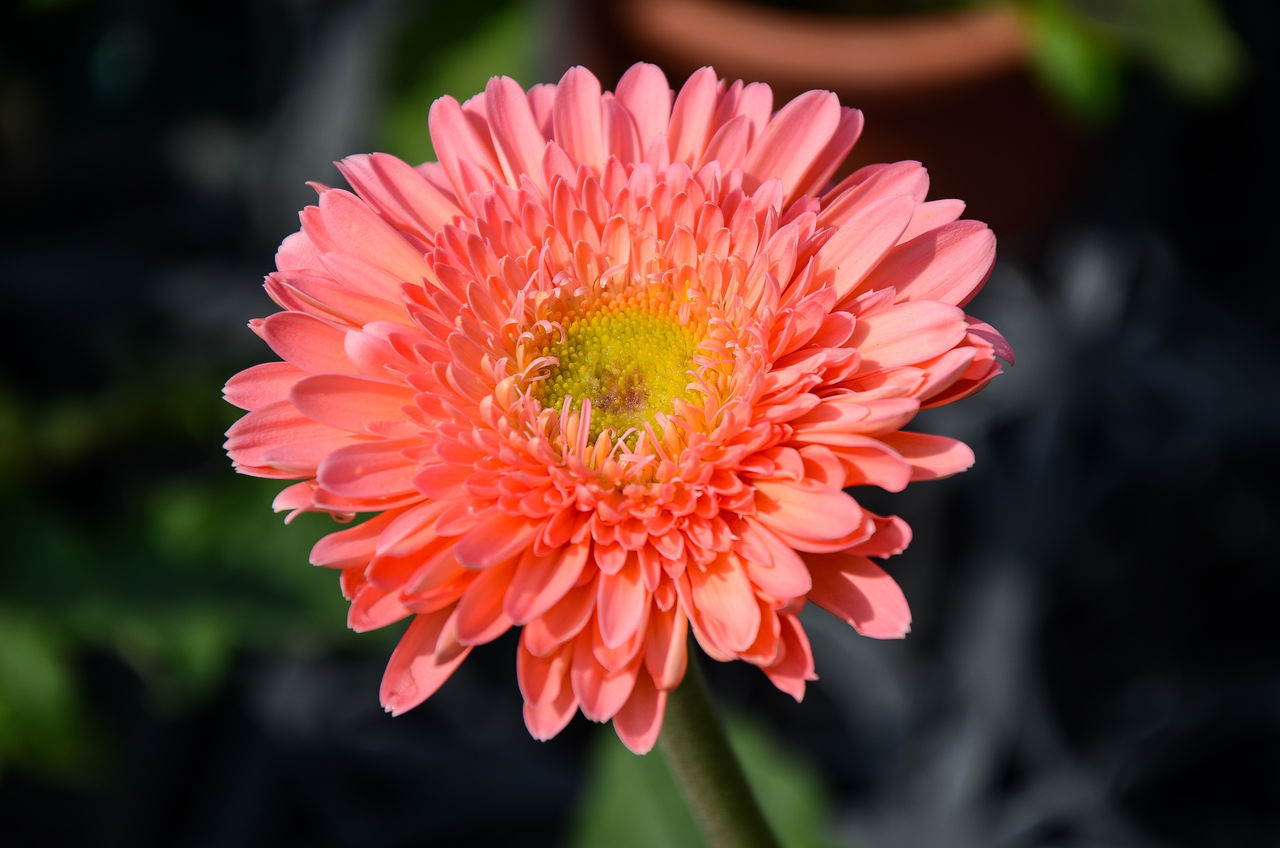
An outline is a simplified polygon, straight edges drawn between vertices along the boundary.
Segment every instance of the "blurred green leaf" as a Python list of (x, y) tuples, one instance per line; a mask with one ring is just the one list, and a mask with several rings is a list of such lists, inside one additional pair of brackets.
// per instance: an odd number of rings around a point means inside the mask
[[(595, 746), (568, 846), (572, 848), (593, 848), (607, 844), (611, 848), (702, 848), (705, 844), (659, 751), (637, 757), (620, 744), (612, 732), (602, 731)], [(833, 843), (822, 834), (828, 822), (828, 798), (815, 770), (784, 750), (763, 728), (739, 721), (729, 721), (729, 738), (766, 816), (781, 841), (787, 848), (829, 848)]]
[[(533, 5), (509, 0), (474, 0), (464, 7), (453, 4), (423, 4), (417, 17), (406, 20), (394, 49), (391, 88), (382, 122), (379, 147), (412, 163), (436, 159), (428, 134), (428, 111), (432, 102), (447, 93), (462, 101), (483, 90), (490, 76), (509, 75), (528, 87), (540, 39), (536, 37), (537, 19)], [(442, 32), (450, 33), (447, 39), (439, 37)]]
[(1133, 11), (1121, 25), (1121, 36), (1136, 56), (1154, 66), (1180, 95), (1203, 101), (1216, 100), (1227, 94), (1240, 81), (1245, 65), (1245, 53), (1243, 47), (1215, 4), (1209, 0), (1131, 0), (1126, 4)]
[(11, 608), (0, 607), (0, 715), (0, 768), (9, 761), (40, 770), (67, 771), (79, 761), (85, 749), (83, 717), (65, 640), (52, 628)]
[(1063, 0), (1032, 0), (1021, 7), (1031, 40), (1033, 69), (1048, 90), (1070, 114), (1088, 123), (1098, 123), (1113, 114), (1120, 101), (1122, 68), (1119, 50), (1100, 28), (1093, 27), (1076, 13), (1070, 3)]

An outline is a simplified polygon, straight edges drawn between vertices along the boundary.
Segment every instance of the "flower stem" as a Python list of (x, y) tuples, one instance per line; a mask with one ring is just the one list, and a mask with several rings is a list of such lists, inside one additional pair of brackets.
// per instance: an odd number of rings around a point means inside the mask
[(747, 782), (739, 762), (730, 748), (722, 725), (711, 701), (706, 684), (692, 655), (684, 679), (668, 697), (663, 725), (658, 745), (708, 845), (712, 848), (778, 848), (779, 844), (764, 817)]

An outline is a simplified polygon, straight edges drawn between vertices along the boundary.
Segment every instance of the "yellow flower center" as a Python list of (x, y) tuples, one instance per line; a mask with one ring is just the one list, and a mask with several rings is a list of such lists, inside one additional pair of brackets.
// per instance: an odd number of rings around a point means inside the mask
[(558, 361), (534, 391), (544, 408), (560, 408), (566, 397), (571, 398), (573, 409), (580, 410), (584, 397), (592, 403), (590, 434), (593, 439), (606, 429), (613, 429), (616, 438), (632, 428), (642, 428), (658, 412), (671, 413), (674, 398), (692, 399), (693, 362), (700, 340), (699, 327), (681, 323), (671, 310), (641, 302), (621, 303), (615, 302), (579, 314), (562, 323), (565, 337), (545, 350)]

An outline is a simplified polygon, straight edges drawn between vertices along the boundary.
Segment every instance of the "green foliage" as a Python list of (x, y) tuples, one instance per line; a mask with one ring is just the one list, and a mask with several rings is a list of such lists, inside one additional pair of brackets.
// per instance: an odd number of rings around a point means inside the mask
[[(193, 378), (191, 368), (181, 378), (152, 374), (147, 382), (116, 382), (95, 395), (63, 396), (39, 402), (0, 395), (0, 510), (8, 527), (4, 587), (0, 603), (0, 762), (69, 775), (91, 761), (94, 737), (78, 674), (87, 655), (97, 653), (120, 657), (143, 679), (157, 709), (174, 709), (198, 700), (216, 686), (237, 651), (346, 639), (344, 606), (333, 576), (306, 567), (308, 546), (334, 523), (323, 516), (305, 516), (287, 529), (268, 507), (278, 483), (234, 476), (220, 452), (221, 432), (236, 416), (217, 396), (221, 377)], [(203, 455), (210, 462), (185, 468), (178, 458)]]
[[(701, 848), (705, 845), (660, 752), (638, 757), (621, 745), (612, 732), (602, 729), (593, 753), (569, 843), (570, 848), (589, 848), (606, 845), (616, 848)], [(793, 848), (830, 848), (832, 842), (823, 835), (823, 825), (828, 819), (828, 799), (816, 771), (784, 749), (763, 728), (740, 721), (728, 722), (729, 740), (769, 821), (783, 845)]]
[(1118, 0), (1112, 3), (1095, 0), (1023, 0), (1018, 5), (1031, 39), (1033, 66), (1047, 88), (1072, 114), (1092, 123), (1108, 118), (1120, 105), (1123, 73), (1128, 62), (1146, 67), (1164, 80), (1176, 94), (1198, 102), (1211, 102), (1227, 96), (1242, 76), (1245, 66), (1244, 49), (1212, 0)]
[[(427, 131), (428, 108), (435, 99), (448, 93), (461, 101), (482, 90), (491, 76), (510, 75), (527, 87), (534, 82), (530, 76), (535, 65), (536, 23), (533, 5), (509, 0), (475, 0), (466, 4), (419, 4), (399, 28), (401, 32), (391, 47), (387, 101), (380, 132), (379, 148), (414, 163), (436, 159)], [(441, 39), (440, 33), (450, 33), (447, 39)]]

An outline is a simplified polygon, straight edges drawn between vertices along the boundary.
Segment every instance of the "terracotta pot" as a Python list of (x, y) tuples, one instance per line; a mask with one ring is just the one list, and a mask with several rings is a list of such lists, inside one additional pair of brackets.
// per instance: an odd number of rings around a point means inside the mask
[(931, 197), (960, 197), (968, 203), (968, 216), (988, 221), (1001, 236), (1028, 239), (1037, 236), (1066, 202), (1081, 160), (1081, 134), (1046, 100), (1029, 73), (1027, 38), (1013, 10), (999, 4), (960, 12), (877, 17), (823, 15), (728, 0), (623, 0), (610, 4), (583, 4), (580, 12), (589, 29), (577, 55), (599, 70), (601, 77), (614, 79), (634, 61), (649, 60), (662, 66), (674, 84), (702, 65), (713, 65), (723, 78), (768, 81), (775, 89), (775, 106), (809, 88), (835, 90), (843, 103), (863, 109), (867, 126), (850, 160), (849, 169), (872, 162), (919, 159), (932, 176)]

